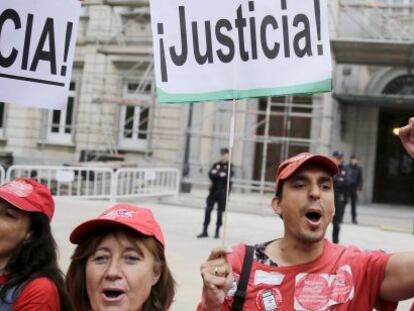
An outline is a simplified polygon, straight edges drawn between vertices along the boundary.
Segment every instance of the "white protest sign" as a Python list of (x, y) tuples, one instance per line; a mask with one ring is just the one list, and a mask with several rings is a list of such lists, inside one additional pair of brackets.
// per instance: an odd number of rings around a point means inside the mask
[(174, 102), (201, 101), (291, 94), (325, 92), (331, 90), (331, 59), (328, 26), (328, 17), (327, 0), (238, 0), (234, 1), (212, 0), (150, 0), (156, 77), (158, 98), (160, 102)]
[(0, 101), (20, 105), (58, 109), (64, 109), (67, 101), (76, 41), (77, 30), (81, 7), (80, 0), (0, 0)]

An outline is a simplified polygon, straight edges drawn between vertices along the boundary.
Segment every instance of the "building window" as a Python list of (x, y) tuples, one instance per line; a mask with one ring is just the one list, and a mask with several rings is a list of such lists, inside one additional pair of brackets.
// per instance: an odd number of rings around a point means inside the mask
[(73, 138), (74, 120), (74, 114), (76, 102), (76, 82), (71, 82), (70, 85), (67, 106), (65, 110), (50, 110), (48, 114), (47, 141), (52, 142), (67, 144), (72, 143)]
[(404, 75), (396, 78), (387, 84), (383, 91), (384, 94), (396, 94), (401, 95), (410, 96), (414, 95), (414, 75)]
[[(261, 139), (256, 144), (255, 154), (254, 179), (261, 180), (262, 176), (262, 164), (266, 163), (264, 174), (264, 180), (269, 181), (273, 181), (274, 177), (274, 168), (287, 158), (299, 153), (310, 151), (312, 142), (311, 133), (312, 118), (314, 118), (313, 97), (310, 95), (294, 96), (263, 98), (259, 99), (259, 108), (257, 120), (256, 137)], [(269, 126), (266, 130), (267, 121)]]
[(146, 149), (148, 145), (148, 135), (150, 111), (150, 104), (152, 99), (151, 92), (152, 92), (151, 88), (152, 86), (150, 81), (145, 81), (139, 82), (133, 81), (135, 82), (126, 82), (124, 86), (124, 99), (128, 99), (135, 103), (136, 100), (137, 105), (122, 106), (120, 112), (119, 146), (120, 148), (129, 149)]

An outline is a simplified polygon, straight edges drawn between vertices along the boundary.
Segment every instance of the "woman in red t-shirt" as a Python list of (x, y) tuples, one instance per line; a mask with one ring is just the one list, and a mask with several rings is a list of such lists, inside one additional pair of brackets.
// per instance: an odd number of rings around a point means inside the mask
[(71, 242), (78, 245), (72, 257), (72, 261), (66, 276), (66, 286), (77, 310), (88, 311), (121, 310), (154, 311), (165, 311), (169, 309), (175, 293), (175, 282), (168, 267), (165, 256), (165, 244), (162, 232), (152, 213), (149, 209), (142, 208), (129, 204), (118, 204), (102, 213), (99, 217), (88, 221), (78, 226), (72, 233), (70, 237)]
[(73, 307), (67, 294), (64, 290), (64, 278), (57, 264), (57, 247), (51, 232), (50, 221), (54, 212), (54, 202), (50, 191), (43, 185), (32, 179), (24, 178), (19, 178), (0, 186), (0, 310), (23, 311), (72, 311)]

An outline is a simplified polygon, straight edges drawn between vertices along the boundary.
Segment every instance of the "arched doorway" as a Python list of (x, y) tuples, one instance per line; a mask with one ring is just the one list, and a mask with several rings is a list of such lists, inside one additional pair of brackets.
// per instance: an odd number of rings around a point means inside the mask
[[(407, 123), (408, 118), (414, 116), (414, 104), (412, 109), (390, 108), (381, 108), (379, 112), (378, 132), (374, 186), (374, 194), (373, 201), (381, 203), (414, 204), (414, 161), (407, 153), (402, 146), (397, 135), (397, 129)], [(396, 95), (409, 95), (414, 96), (414, 75), (406, 75), (395, 78), (387, 84), (383, 91), (383, 94)]]

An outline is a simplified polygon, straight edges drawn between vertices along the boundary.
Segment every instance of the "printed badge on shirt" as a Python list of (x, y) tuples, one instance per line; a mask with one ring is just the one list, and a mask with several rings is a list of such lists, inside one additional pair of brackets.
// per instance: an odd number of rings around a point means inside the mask
[(283, 302), (282, 294), (281, 293), (278, 289), (274, 288), (271, 288), (267, 289), (263, 289), (258, 292), (256, 296), (256, 306), (258, 310), (263, 311), (274, 311), (278, 310)]
[(325, 310), (334, 305), (346, 303), (354, 298), (354, 289), (352, 273), (350, 266), (346, 265), (338, 269), (337, 273), (332, 275), (328, 274), (321, 274), (301, 273), (296, 276), (296, 280), (294, 300), (294, 308), (298, 311), (320, 311)]
[(281, 285), (284, 279), (285, 275), (279, 272), (269, 272), (260, 270), (256, 270), (255, 272), (254, 281), (254, 285), (256, 286), (262, 284), (269, 285), (273, 285), (278, 286), (276, 285)]
[(338, 271), (336, 275), (333, 275), (333, 279), (331, 285), (331, 292), (330, 297), (332, 304), (346, 303), (348, 301), (353, 299), (354, 295), (354, 289), (352, 273), (350, 266), (347, 265), (342, 267)]

